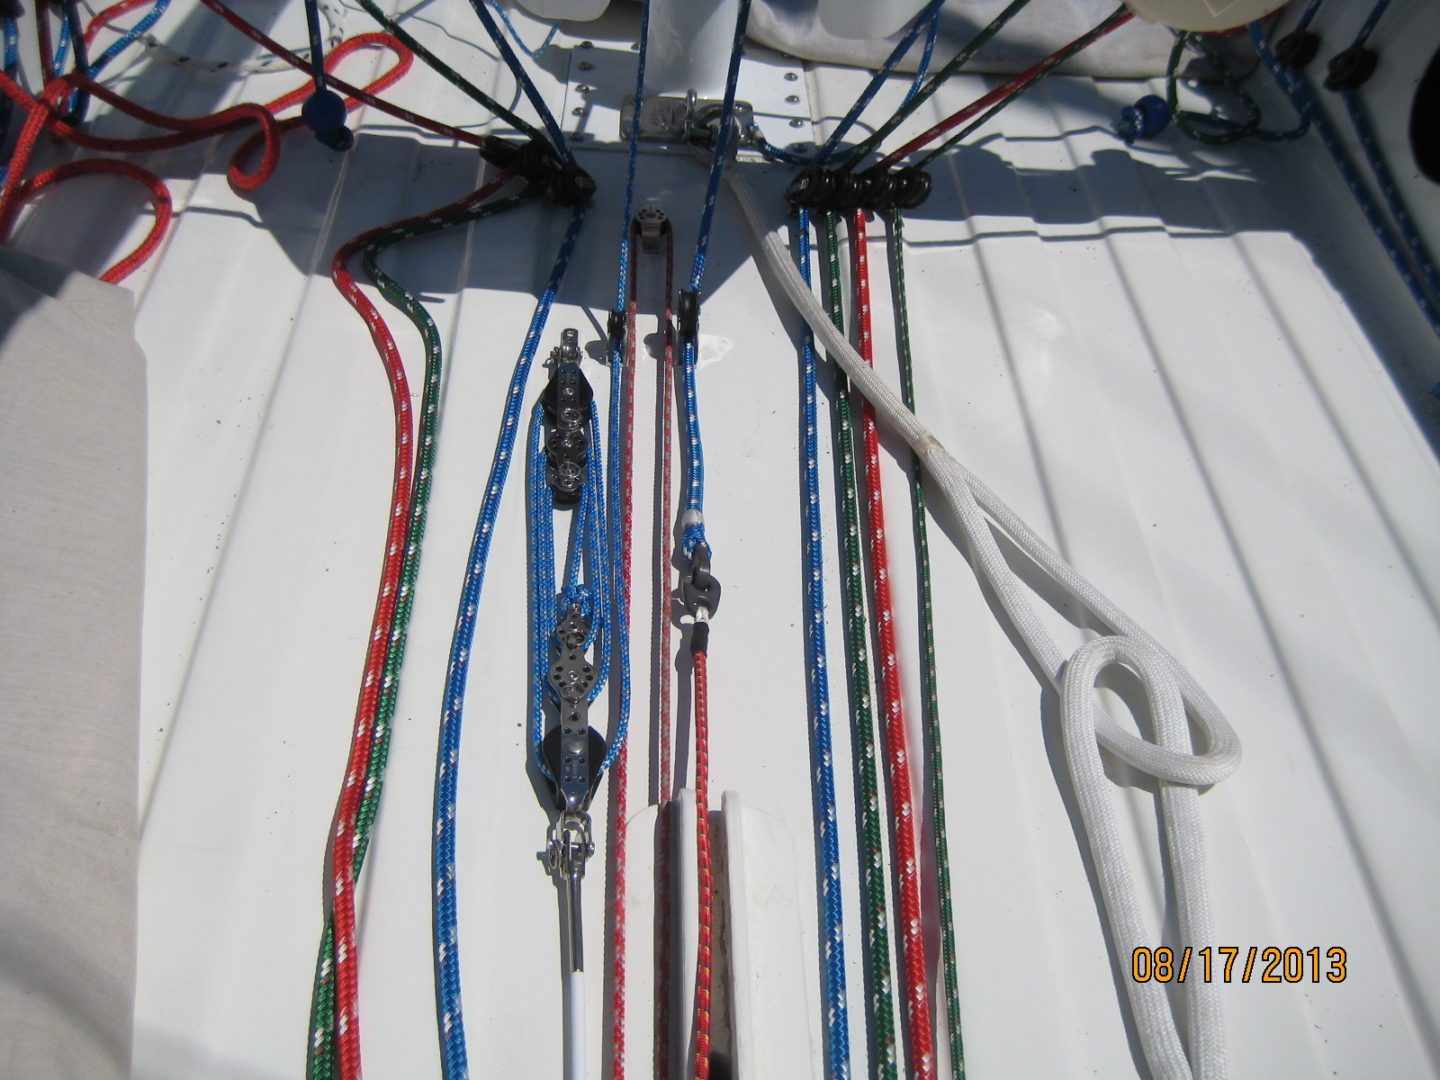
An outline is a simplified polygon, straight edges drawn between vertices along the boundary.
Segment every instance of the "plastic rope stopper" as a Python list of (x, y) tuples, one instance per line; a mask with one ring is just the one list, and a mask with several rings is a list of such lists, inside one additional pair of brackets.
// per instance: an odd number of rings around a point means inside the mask
[(1323, 85), (1329, 91), (1353, 91), (1363, 85), (1374, 73), (1378, 64), (1378, 53), (1362, 45), (1352, 45), (1333, 56), (1327, 66), (1327, 72)]
[(1274, 46), (1274, 54), (1277, 61), (1285, 67), (1296, 69), (1303, 68), (1313, 61), (1318, 52), (1321, 40), (1317, 34), (1304, 30), (1296, 30), (1279, 39)]
[(1142, 138), (1151, 138), (1163, 132), (1170, 124), (1171, 114), (1167, 101), (1157, 95), (1151, 94), (1138, 99), (1135, 103), (1122, 109), (1115, 127), (1116, 133), (1128, 146)]
[(315, 135), (317, 142), (336, 152), (347, 152), (354, 145), (354, 134), (346, 124), (347, 112), (344, 99), (334, 91), (327, 89), (313, 92), (302, 105), (301, 116), (305, 124)]

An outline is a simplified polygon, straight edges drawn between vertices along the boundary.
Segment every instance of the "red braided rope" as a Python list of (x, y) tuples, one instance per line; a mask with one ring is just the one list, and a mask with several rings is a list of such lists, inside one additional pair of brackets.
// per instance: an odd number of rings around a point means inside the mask
[[(971, 104), (952, 114), (877, 162), (877, 168), (889, 168), (932, 141), (994, 105), (1020, 92), (1048, 72), (1054, 53), (983, 96)], [(1131, 20), (1133, 16), (1128, 14), (1100, 33), (1099, 37), (1105, 36)]]
[(374, 614), (346, 773), (330, 852), (337, 984), (336, 1027), (341, 1077), (358, 1078), (361, 1074), (358, 1002), (358, 963), (355, 919), (353, 862), (356, 817), (363, 797), (365, 774), (372, 744), (381, 686), (381, 673), (391, 631), (403, 558), (413, 459), (413, 423), (409, 389), (401, 354), (381, 314), (361, 291), (346, 266), (349, 259), (386, 229), (377, 227), (353, 239), (340, 248), (332, 261), (332, 277), (337, 288), (364, 320), (382, 360), (390, 386), (395, 420), (395, 456), (389, 525), (378, 600)]
[(167, 187), (155, 174), (132, 163), (111, 159), (87, 159), (63, 164), (26, 180), (16, 188), (14, 199), (7, 209), (7, 216), (0, 224), (0, 237), (7, 237), (19, 210), (42, 190), (56, 183), (78, 175), (105, 173), (126, 176), (141, 182), (147, 187), (156, 218), (145, 238), (140, 244), (101, 275), (101, 280), (114, 284), (121, 282), (146, 261), (161, 242), (173, 216), (172, 200)]
[(694, 695), (695, 741), (695, 782), (698, 897), (698, 929), (693, 1026), (694, 1034), (694, 1080), (707, 1080), (710, 1074), (712, 971), (713, 884), (708, 807), (708, 679), (706, 650), (692, 650)]
[[(862, 409), (871, 565), (874, 577), (873, 592), (878, 629), (882, 700), (885, 714), (885, 740), (893, 805), (894, 851), (899, 888), (900, 941), (910, 1039), (911, 1075), (916, 1080), (934, 1080), (934, 1044), (927, 985), (926, 956), (914, 826), (914, 812), (899, 663), (890, 587), (877, 424), (873, 405), (865, 400)], [(857, 294), (859, 353), (873, 367), (872, 337), (865, 210), (855, 210), (851, 223)]]
[(655, 947), (654, 1026), (654, 1080), (667, 1080), (670, 1075), (671, 905), (672, 892), (670, 846), (672, 815), (669, 805), (674, 796), (671, 696), (671, 606), (672, 602), (671, 531), (675, 510), (672, 492), (672, 438), (674, 394), (674, 331), (673, 320), (674, 230), (664, 230), (665, 254), (664, 313), (658, 329), (663, 336), (663, 349), (657, 376), (657, 391), (660, 422), (656, 449), (661, 478), (655, 522), (655, 584), (657, 605), (654, 673), (657, 683), (656, 722), (659, 733), (656, 798), (660, 808), (657, 829), (656, 865), (657, 927)]
[(365, 792), (367, 767), (374, 739), (385, 657), (394, 629), (394, 617), (409, 522), (414, 454), (412, 409), (403, 360), (389, 328), (372, 302), (362, 293), (347, 267), (349, 260), (378, 236), (405, 225), (419, 224), (432, 217), (457, 212), (496, 193), (511, 177), (507, 173), (462, 199), (432, 212), (370, 230), (342, 245), (332, 261), (332, 276), (337, 288), (365, 322), (380, 356), (390, 385), (395, 421), (395, 460), (386, 549), (345, 776), (330, 851), (336, 967), (336, 1017), (337, 1055), (342, 1079), (361, 1077), (358, 977), (359, 952), (356, 934), (355, 881), (353, 869), (358, 814)]
[[(359, 102), (418, 127), (472, 146), (481, 147), (485, 145), (486, 137), (433, 120), (423, 115), (385, 101), (368, 92), (331, 76), (328, 80), (330, 86)], [(309, 61), (286, 49), (252, 24), (233, 12), (219, 0), (201, 0), (202, 3), (239, 31), (298, 70), (308, 73), (313, 70)]]
[[(611, 782), (615, 817), (612, 826), (612, 846), (614, 865), (612, 1028), (612, 1080), (625, 1080), (626, 949), (626, 854), (625, 849), (628, 809), (628, 742), (616, 758)], [(624, 414), (622, 425), (620, 528), (620, 595), (614, 618), (629, 624), (632, 580), (631, 550), (633, 535), (633, 453), (635, 346), (636, 301), (637, 289), (632, 275), (626, 312), (626, 325), (623, 367), (626, 384), (622, 390)], [(634, 236), (633, 227), (629, 241), (633, 266)]]
[(152, 5), (156, 0), (118, 0), (120, 1), (102, 10), (93, 16), (85, 31), (84, 38), (87, 45), (93, 45), (101, 29), (126, 14), (140, 7)]
[(666, 255), (664, 320), (659, 329), (663, 335), (663, 357), (658, 373), (660, 425), (657, 452), (661, 462), (659, 504), (656, 520), (656, 585), (658, 605), (656, 676), (658, 683), (657, 721), (659, 729), (658, 801), (662, 806), (674, 797), (670, 656), (672, 576), (670, 562), (670, 535), (675, 511), (672, 489), (672, 453), (674, 394), (674, 351), (673, 300), (674, 243), (673, 230), (665, 231)]
[[(174, 117), (137, 105), (87, 76), (75, 72), (50, 80), (38, 98), (29, 94), (9, 76), (0, 71), (0, 89), (28, 113), (16, 143), (0, 197), (0, 243), (8, 237), (21, 208), (39, 189), (80, 174), (107, 172), (131, 176), (150, 188), (157, 215), (156, 224), (138, 248), (106, 273), (105, 280), (119, 281), (143, 264), (160, 244), (173, 216), (171, 198), (165, 183), (148, 170), (118, 162), (85, 164), (79, 162), (53, 169), (28, 182), (23, 176), (43, 130), (85, 149), (144, 153), (184, 145), (253, 123), (261, 129), (234, 151), (228, 170), (229, 183), (238, 191), (251, 191), (266, 183), (279, 163), (280, 135), (302, 123), (298, 117), (277, 122), (274, 114), (301, 101), (310, 91), (306, 85), (265, 105), (242, 103), (210, 115), (193, 118)], [(173, 134), (121, 139), (95, 136), (68, 125), (62, 117), (64, 105), (78, 88), (127, 115)], [(382, 90), (394, 84), (413, 65), (413, 55), (400, 42), (386, 34), (367, 33), (341, 43), (326, 59), (327, 70), (361, 48), (379, 47), (391, 50), (396, 62), (369, 84), (371, 90)], [(244, 163), (257, 147), (264, 148), (259, 165), (251, 172), (244, 171)], [(347, 109), (353, 109), (360, 101), (357, 95), (346, 100)]]

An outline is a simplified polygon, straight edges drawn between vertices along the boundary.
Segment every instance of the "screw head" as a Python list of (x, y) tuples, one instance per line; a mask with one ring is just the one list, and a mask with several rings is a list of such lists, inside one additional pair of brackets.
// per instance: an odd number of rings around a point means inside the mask
[(578, 93), (588, 93), (592, 92), (594, 88), (585, 84), (581, 84), (576, 87)]
[(582, 60), (577, 65), (579, 70), (585, 71), (592, 70), (594, 66), (591, 62)]
[(799, 77), (797, 73), (793, 71), (785, 72), (784, 79), (787, 81), (797, 81)]
[(572, 109), (572, 115), (579, 117), (585, 115), (585, 110), (583, 106), (578, 106)]
[(582, 49), (589, 49), (593, 48), (593, 41), (585, 40), (580, 42), (578, 47)]
[(786, 102), (790, 104), (798, 104), (801, 100), (799, 95), (792, 94), (786, 96)]
[(639, 42), (635, 42), (630, 45), (630, 50), (636, 52), (640, 51), (641, 45)]
[(789, 120), (789, 126), (792, 128), (799, 128), (804, 125), (804, 121), (797, 118)]

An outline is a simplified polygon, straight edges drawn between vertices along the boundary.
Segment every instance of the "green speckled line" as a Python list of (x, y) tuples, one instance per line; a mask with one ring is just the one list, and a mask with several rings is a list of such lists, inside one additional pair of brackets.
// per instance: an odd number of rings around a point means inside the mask
[[(925, 743), (931, 782), (934, 846), (937, 872), (943, 966), (953, 1078), (963, 1080), (965, 1072), (958, 992), (958, 974), (945, 808), (930, 559), (929, 555), (926, 501), (919, 457), (911, 454), (910, 482), (919, 585)], [(916, 406), (913, 381), (913, 360), (908, 320), (903, 244), (903, 213), (893, 212), (890, 247), (893, 271), (902, 399), (912, 413)]]
[(398, 39), (431, 68), (462, 92), (529, 137), (548, 142), (545, 136), (538, 128), (522, 119), (513, 112), (471, 83), (406, 31), (399, 23), (392, 19), (372, 0), (359, 0), (360, 5), (385, 31)]
[[(443, 367), (443, 348), (439, 329), (416, 296), (386, 274), (378, 265), (378, 256), (396, 243), (482, 219), (516, 207), (541, 193), (539, 188), (530, 188), (520, 194), (481, 205), (474, 205), (382, 233), (365, 248), (362, 265), (386, 298), (403, 311), (422, 336), (426, 360), (414, 488), (392, 634), (386, 652), (372, 748), (366, 772), (365, 791), (357, 818), (353, 874), (358, 879), (367, 853), (370, 834), (378, 810), (392, 727), (419, 565), (433, 471), (438, 423), (438, 398)], [(333, 924), (327, 918), (312, 997), (310, 1054), (306, 1073), (308, 1080), (330, 1080), (337, 1074), (333, 1043), (335, 1000)]]
[[(1234, 142), (1256, 132), (1262, 119), (1259, 105), (1244, 87), (1206, 35), (1178, 31), (1168, 61), (1166, 75), (1167, 103), (1176, 126), (1191, 138), (1204, 144), (1221, 145)], [(1178, 68), (1186, 45), (1194, 45), (1203, 53), (1229, 90), (1245, 109), (1246, 119), (1239, 122), (1180, 109), (1178, 97)], [(1216, 132), (1196, 126), (1196, 121), (1218, 124), (1222, 128)]]
[[(887, 889), (868, 650), (869, 643), (860, 537), (858, 488), (849, 382), (836, 366), (832, 406), (833, 421), (840, 450), (839, 475), (842, 524), (841, 569), (845, 609), (845, 645), (850, 674), (852, 736), (861, 818), (860, 863), (865, 921), (867, 983), (873, 997), (868, 1015), (874, 1048), (873, 1075), (883, 1080), (895, 1080), (898, 1073), (898, 1050), (895, 1033), (886, 893)], [(832, 321), (843, 331), (836, 214), (825, 214), (827, 300)]]

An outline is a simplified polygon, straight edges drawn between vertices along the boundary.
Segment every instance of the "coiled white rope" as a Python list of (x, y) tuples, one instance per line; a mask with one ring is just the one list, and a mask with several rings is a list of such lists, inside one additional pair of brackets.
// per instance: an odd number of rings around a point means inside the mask
[[(776, 282), (859, 392), (874, 405), (881, 419), (910, 445), (960, 523), (975, 571), (994, 591), (1027, 648), (1059, 692), (1064, 748), (1115, 949), (1115, 963), (1124, 980), (1144, 1056), (1156, 1080), (1218, 1080), (1225, 1075), (1224, 1034), (1217, 987), (1197, 978), (1184, 983), (1189, 1047), (1182, 1043), (1162, 982), (1133, 980), (1130, 963), (1134, 949), (1155, 944), (1158, 936), (1148, 931), (1112, 807), (1099, 747), (1158, 780), (1181, 947), (1213, 945), (1197, 789), (1222, 781), (1239, 766), (1240, 741), (1222, 713), (1196, 681), (1148, 633), (1063, 560), (983, 482), (955, 459), (837, 330), (799, 274), (780, 231), (768, 225), (742, 168), (726, 174)], [(992, 529), (999, 528), (1108, 634), (1085, 643), (1068, 660), (1042, 625), (1025, 588), (1005, 560)], [(1095, 680), (1111, 664), (1132, 670), (1144, 688), (1159, 743), (1152, 743), (1126, 731), (1097, 706)], [(1193, 751), (1190, 723), (1199, 729), (1204, 752)]]

